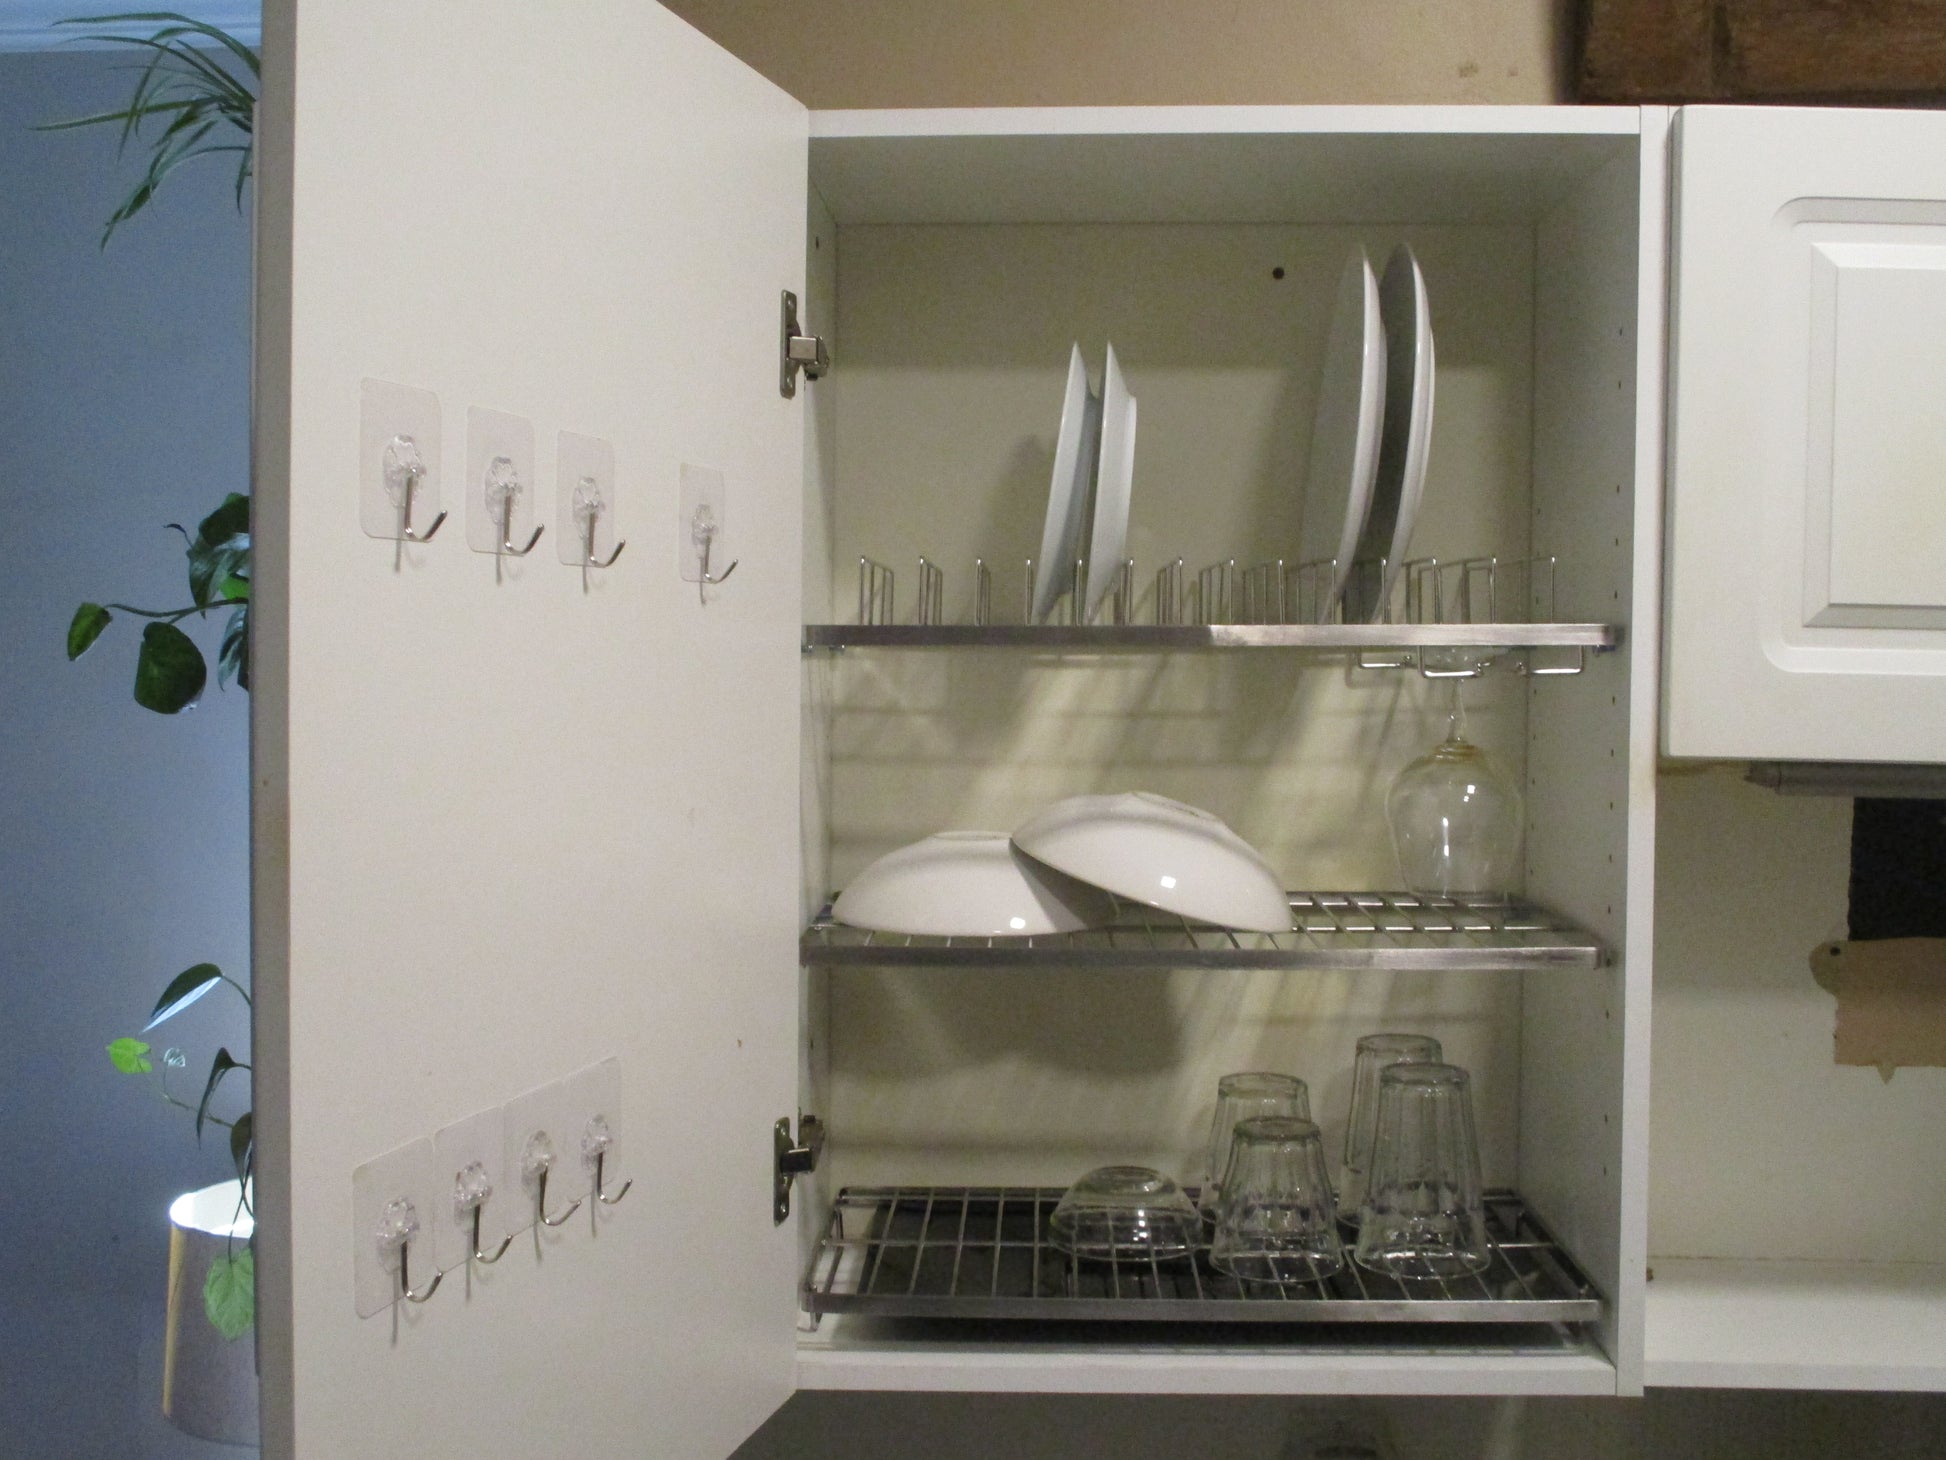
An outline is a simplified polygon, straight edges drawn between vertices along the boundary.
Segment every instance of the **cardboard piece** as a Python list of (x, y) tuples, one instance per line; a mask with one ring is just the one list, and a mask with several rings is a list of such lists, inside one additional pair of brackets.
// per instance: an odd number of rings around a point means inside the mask
[(1903, 938), (1865, 941), (1828, 941), (1819, 944), (1809, 955), (1810, 968), (1818, 983), (1837, 997), (1833, 1056), (1837, 1064), (1876, 1067), (1887, 1080), (1897, 1067), (1946, 1066), (1946, 938)]

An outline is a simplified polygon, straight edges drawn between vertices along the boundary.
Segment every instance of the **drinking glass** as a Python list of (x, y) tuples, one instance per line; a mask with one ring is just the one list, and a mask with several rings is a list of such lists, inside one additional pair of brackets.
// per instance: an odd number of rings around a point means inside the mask
[(1385, 1068), (1379, 1079), (1378, 1117), (1368, 1188), (1362, 1205), (1355, 1257), (1360, 1266), (1400, 1279), (1445, 1279), (1479, 1272), (1489, 1265), (1479, 1162), (1466, 1070), (1442, 1063), (1404, 1063)]
[(1242, 1072), (1223, 1075), (1219, 1080), (1217, 1100), (1209, 1138), (1205, 1178), (1200, 1189), (1198, 1205), (1205, 1218), (1215, 1220), (1223, 1174), (1227, 1168), (1236, 1127), (1240, 1121), (1258, 1116), (1284, 1116), (1308, 1121), (1311, 1115), (1307, 1085), (1301, 1078), (1269, 1072)]
[(1318, 1127), (1307, 1119), (1264, 1115), (1240, 1121), (1236, 1127), (1211, 1246), (1211, 1265), (1246, 1282), (1319, 1282), (1343, 1267), (1343, 1251), (1337, 1231), (1336, 1212)]
[(1440, 1062), (1444, 1056), (1437, 1038), (1411, 1033), (1374, 1033), (1357, 1040), (1342, 1178), (1338, 1192), (1340, 1208), (1355, 1222), (1364, 1197), (1378, 1115), (1378, 1089), (1380, 1073), (1392, 1065), (1409, 1062)]
[(1386, 814), (1404, 886), (1416, 895), (1454, 898), (1468, 903), (1505, 903), (1519, 882), (1522, 806), (1519, 790), (1478, 747), (1466, 741), (1463, 706), (1456, 679), (1447, 732), (1440, 744), (1401, 771), (1387, 794)]

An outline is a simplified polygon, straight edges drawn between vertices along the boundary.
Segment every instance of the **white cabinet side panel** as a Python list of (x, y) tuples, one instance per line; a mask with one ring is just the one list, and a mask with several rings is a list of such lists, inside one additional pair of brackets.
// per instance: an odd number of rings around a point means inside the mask
[(1753, 758), (1935, 761), (1946, 758), (1946, 578), (1929, 548), (1943, 519), (1936, 470), (1942, 438), (1937, 402), (1946, 369), (1946, 118), (1924, 113), (1703, 107), (1685, 109), (1678, 125), (1665, 746), (1672, 755)]
[[(263, 582), (256, 708), (260, 1106), (263, 1110), (267, 1454), (319, 1457), (727, 1453), (789, 1393), (796, 1241), (770, 1217), (771, 1122), (795, 1107), (802, 406), (777, 392), (779, 290), (802, 287), (806, 117), (802, 108), (659, 7), (597, 0), (573, 8), (338, 0), (272, 10), (264, 302), (259, 493)], [(453, 1273), (423, 1307), (359, 1321), (351, 1302), (350, 1172), (365, 1159), (612, 1055), (623, 1085), (612, 1119), (636, 1184), (622, 1204), (519, 1239), (497, 1266)], [(468, 552), (460, 522), (404, 551), (358, 530), (358, 382), (368, 376), (419, 385), (444, 403), (448, 508), (462, 513), (465, 410), (480, 405), (530, 419), (541, 442), (569, 429), (614, 442), (627, 553), (586, 579), (545, 544), (518, 562)], [(684, 462), (722, 472), (739, 569), (706, 603), (679, 575), (676, 492)], [(538, 453), (534, 521), (554, 523), (553, 453)]]
[(1642, 163), (1615, 164), (1543, 222), (1536, 237), (1534, 551), (1559, 557), (1560, 616), (1619, 623), (1626, 631), (1624, 650), (1592, 657), (1581, 675), (1533, 682), (1529, 711), (1527, 882), (1530, 895), (1596, 931), (1612, 954), (1609, 964), (1589, 978), (1553, 980), (1528, 976), (1522, 986), (1520, 1184), (1611, 1300), (1603, 1332), (1624, 1391), (1639, 1387), (1640, 1283), (1646, 1143), (1645, 1066), (1630, 1057), (1629, 1039), (1646, 1035), (1647, 939), (1634, 937), (1647, 901), (1631, 897), (1648, 874), (1646, 826), (1654, 769), (1653, 716), (1637, 699), (1653, 692), (1654, 636), (1639, 629), (1654, 613), (1654, 587), (1640, 593), (1634, 567), (1656, 552), (1656, 477), (1639, 452), (1636, 413), (1645, 365), (1659, 351), (1659, 331), (1641, 316), (1641, 301), (1660, 298), (1648, 258), (1660, 245), (1659, 213), (1644, 203), (1660, 180), (1653, 135), (1645, 136)]

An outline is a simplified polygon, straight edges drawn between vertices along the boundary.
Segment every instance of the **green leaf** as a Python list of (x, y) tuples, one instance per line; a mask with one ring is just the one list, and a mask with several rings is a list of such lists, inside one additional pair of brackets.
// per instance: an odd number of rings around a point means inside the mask
[(253, 1161), (254, 1157), (252, 1112), (245, 1111), (232, 1126), (229, 1136), (230, 1153), (237, 1176), (247, 1189), (253, 1172)]
[(86, 602), (78, 607), (70, 624), (67, 636), (67, 656), (70, 661), (76, 660), (91, 647), (112, 620), (110, 612), (100, 603)]
[(118, 1070), (130, 1074), (146, 1074), (153, 1070), (152, 1062), (146, 1057), (152, 1048), (149, 1044), (131, 1037), (124, 1037), (113, 1041), (106, 1046), (110, 1059)]
[[(136, 141), (146, 141), (151, 152), (141, 181), (110, 216), (100, 238), (103, 248), (119, 224), (143, 210), (163, 180), (179, 163), (220, 150), (241, 152), (237, 182), (239, 207), (243, 182), (249, 173), (254, 122), (254, 85), (261, 72), (258, 54), (215, 26), (173, 12), (155, 11), (75, 19), (61, 23), (90, 26), (99, 41), (146, 52), (148, 58), (124, 108), (46, 125), (47, 129), (117, 123), (120, 149)], [(129, 22), (143, 22), (155, 27), (148, 35), (109, 32), (102, 28)], [(225, 146), (209, 139), (213, 128), (225, 125), (244, 140)], [(162, 123), (158, 136), (143, 138), (145, 124)], [(225, 61), (241, 62), (243, 75), (232, 69)]]
[(224, 1076), (230, 1071), (237, 1068), (247, 1068), (234, 1059), (226, 1048), (220, 1048), (213, 1060), (203, 1093), (195, 1114), (195, 1133), (199, 1142), (212, 1099)]
[(226, 626), (218, 656), (219, 687), (226, 682), (233, 675), (241, 689), (249, 689), (248, 649), (249, 645), (249, 606), (246, 601), (234, 609)]
[(212, 1261), (203, 1292), (205, 1313), (212, 1325), (228, 1340), (234, 1341), (249, 1331), (254, 1324), (254, 1255), (248, 1247), (233, 1255), (217, 1257)]
[(138, 704), (157, 713), (176, 714), (194, 702), (206, 684), (207, 668), (201, 652), (185, 633), (174, 625), (155, 621), (144, 628), (132, 695)]
[(250, 540), (245, 536), (232, 539), (214, 548), (197, 539), (193, 540), (187, 550), (189, 582), (193, 600), (199, 606), (207, 606), (217, 599), (219, 591), (218, 585), (248, 569), (250, 562)]
[(159, 998), (143, 1031), (147, 1032), (166, 1020), (181, 1012), (202, 997), (223, 980), (220, 969), (212, 963), (200, 963), (185, 970), (173, 979)]
[(247, 536), (250, 526), (250, 497), (240, 493), (228, 493), (221, 505), (200, 523), (198, 535), (203, 542), (213, 547), (221, 545), (238, 536)]

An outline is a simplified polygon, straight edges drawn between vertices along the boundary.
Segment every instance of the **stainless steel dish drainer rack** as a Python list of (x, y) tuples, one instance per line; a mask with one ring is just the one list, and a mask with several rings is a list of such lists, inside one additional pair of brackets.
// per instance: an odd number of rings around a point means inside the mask
[(829, 903), (799, 940), (802, 963), (950, 968), (1064, 967), (1119, 971), (1191, 968), (1434, 971), (1593, 969), (1602, 965), (1605, 951), (1597, 938), (1564, 919), (1525, 902), (1476, 903), (1397, 892), (1290, 892), (1292, 930), (1272, 935), (1217, 927), (1116, 898), (1116, 918), (1105, 928), (1042, 936), (943, 937), (871, 932), (834, 922)]
[(1588, 652), (1614, 649), (1621, 638), (1616, 625), (1556, 620), (1556, 558), (1410, 559), (1400, 567), (1393, 592), (1380, 604), (1385, 563), (1359, 563), (1348, 576), (1346, 600), (1374, 611), (1348, 618), (1341, 602), (1328, 616), (1320, 611), (1338, 571), (1336, 561), (1308, 563), (1217, 561), (1192, 574), (1180, 557), (1164, 565), (1140, 595), (1135, 563), (1125, 559), (1092, 619), (1087, 612), (1089, 564), (1079, 559), (1064, 572), (1064, 590), (1044, 622), (1034, 620), (1035, 563), (1025, 560), (1018, 619), (998, 620), (992, 566), (975, 559), (969, 621), (947, 622), (944, 569), (921, 556), (911, 619), (899, 622), (896, 572), (882, 561), (859, 559), (857, 622), (807, 626), (806, 649), (986, 647), (1077, 651), (1266, 648), (1350, 651), (1363, 669), (1416, 668), (1428, 677), (1472, 677), (1502, 659), (1531, 674), (1578, 674)]
[(1567, 1252), (1511, 1191), (1490, 1191), (1486, 1202), (1492, 1261), (1482, 1273), (1466, 1278), (1400, 1281), (1367, 1271), (1353, 1262), (1319, 1281), (1280, 1283), (1240, 1282), (1210, 1266), (1206, 1244), (1185, 1258), (1132, 1257), (1122, 1262), (1077, 1260), (1050, 1243), (1048, 1221), (1063, 1192), (1058, 1187), (851, 1187), (839, 1192), (803, 1284), (803, 1307), (812, 1315), (847, 1313), (899, 1318), (1286, 1323), (1580, 1324), (1600, 1317), (1601, 1297)]

